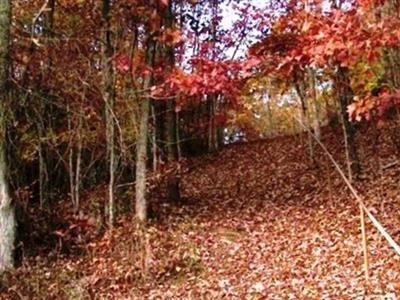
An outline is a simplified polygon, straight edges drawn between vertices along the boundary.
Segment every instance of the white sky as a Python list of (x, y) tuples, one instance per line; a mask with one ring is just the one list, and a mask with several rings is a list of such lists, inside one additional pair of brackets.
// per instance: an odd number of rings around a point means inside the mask
[[(231, 29), (234, 23), (238, 21), (240, 16), (237, 13), (233, 8), (233, 4), (237, 4), (232, 1), (229, 5), (225, 3), (222, 7), (223, 14), (223, 18), (221, 22), (223, 29), (227, 29), (227, 30)], [(248, 2), (252, 3), (251, 4), (257, 8), (263, 8), (268, 2), (269, 1), (261, 0), (253, 0)], [(237, 58), (244, 56), (247, 50), (247, 47), (243, 42), (236, 55), (236, 59)], [(229, 49), (227, 52), (227, 56), (230, 57), (233, 55), (234, 49)], [(241, 6), (240, 3), (239, 6)]]
[[(240, 16), (236, 12), (233, 8), (233, 5), (238, 5), (233, 0), (228, 4), (223, 4), (222, 7), (223, 14), (223, 18), (221, 22), (222, 27), (227, 30), (231, 29), (234, 23), (238, 21)], [(263, 9), (269, 3), (275, 0), (251, 0), (249, 1), (242, 1), (238, 6), (243, 6), (249, 3), (257, 9)], [(236, 53), (236, 58), (243, 57), (246, 53), (248, 47), (242, 43), (237, 54)], [(255, 42), (255, 36), (257, 32), (255, 28), (254, 30), (248, 33), (248, 40)], [(329, 11), (331, 5), (328, 0), (323, 0), (323, 11)], [(228, 57), (232, 56), (234, 49), (230, 49), (226, 52)]]

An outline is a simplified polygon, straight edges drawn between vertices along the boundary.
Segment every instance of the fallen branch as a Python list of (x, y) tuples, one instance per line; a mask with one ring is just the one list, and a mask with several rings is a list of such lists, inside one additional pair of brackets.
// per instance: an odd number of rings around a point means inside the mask
[[(399, 256), (400, 256), (400, 247), (389, 234), (378, 220), (374, 217), (370, 211), (365, 205), (362, 199), (359, 195), (354, 187), (344, 173), (339, 165), (325, 146), (315, 135), (314, 133), (297, 118), (295, 118), (298, 123), (306, 130), (310, 133), (310, 134), (316, 141), (326, 154), (329, 158), (344, 181), (353, 195), (356, 199), (360, 206), (360, 209), (365, 212), (373, 224), (377, 229), (385, 238)], [(364, 260), (365, 272), (366, 280), (368, 280), (368, 260), (366, 250), (366, 238), (365, 231), (364, 216), (361, 212), (361, 226), (363, 238)]]

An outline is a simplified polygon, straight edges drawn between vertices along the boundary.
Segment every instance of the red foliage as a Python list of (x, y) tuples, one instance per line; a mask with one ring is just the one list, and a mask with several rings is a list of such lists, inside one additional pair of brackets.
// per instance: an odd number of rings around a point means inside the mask
[[(259, 62), (255, 59), (242, 62), (240, 61), (213, 61), (200, 58), (190, 60), (196, 70), (191, 73), (175, 68), (167, 77), (165, 81), (154, 89), (152, 95), (156, 98), (160, 98), (174, 96), (180, 96), (201, 97), (205, 95), (223, 95), (230, 101), (235, 102), (240, 94), (242, 84), (244, 79), (251, 75), (252, 68)], [(184, 100), (188, 97), (178, 97), (179, 106), (185, 106)]]
[(393, 93), (386, 91), (382, 92), (379, 96), (374, 96), (370, 95), (362, 99), (358, 99), (348, 107), (348, 111), (350, 120), (360, 121), (364, 119), (368, 121), (375, 119), (380, 119), (384, 118), (386, 113), (392, 108), (400, 106), (400, 90), (398, 90)]
[[(400, 45), (400, 20), (393, 16), (381, 13), (381, 6), (387, 2), (366, 0), (346, 3), (347, 8), (332, 8), (324, 12), (321, 1), (298, 3), (294, 6), (288, 6), (288, 12), (279, 19), (265, 39), (251, 47), (250, 54), (263, 60), (262, 69), (266, 74), (272, 73), (282, 77), (293, 76), (295, 71), (309, 67), (320, 69), (334, 69), (339, 66), (346, 67), (351, 67), (361, 62), (372, 64), (379, 60), (382, 56), (382, 50)], [(353, 120), (370, 119), (372, 114), (381, 117), (389, 108), (400, 104), (398, 91), (392, 94), (386, 92), (377, 97), (369, 96), (353, 104), (349, 109)]]

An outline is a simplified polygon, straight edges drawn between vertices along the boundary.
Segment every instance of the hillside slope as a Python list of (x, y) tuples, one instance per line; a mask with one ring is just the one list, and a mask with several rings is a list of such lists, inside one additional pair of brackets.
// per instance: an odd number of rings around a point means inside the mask
[[(370, 284), (364, 282), (358, 206), (321, 151), (317, 150), (317, 166), (309, 162), (302, 143), (305, 139), (297, 136), (230, 146), (217, 155), (207, 155), (190, 161), (190, 170), (183, 178), (183, 193), (186, 203), (182, 206), (173, 205), (161, 200), (154, 207), (157, 218), (153, 220), (146, 231), (136, 228), (128, 217), (122, 218), (114, 231), (91, 243), (80, 256), (61, 256), (57, 259), (29, 258), (25, 265), (10, 275), (4, 289), (4, 297), (17, 299), (21, 297), (57, 299), (360, 299), (384, 296), (394, 299), (400, 294), (400, 259), (369, 222), (367, 227), (370, 258)], [(381, 141), (377, 149), (369, 139), (359, 139), (360, 153), (363, 163), (363, 178), (355, 184), (364, 196), (367, 204), (395, 239), (400, 243), (400, 191), (399, 187), (400, 163), (377, 171), (377, 161), (385, 165), (396, 160), (391, 142)], [(324, 132), (324, 141), (340, 162), (342, 162), (342, 146), (332, 132)]]

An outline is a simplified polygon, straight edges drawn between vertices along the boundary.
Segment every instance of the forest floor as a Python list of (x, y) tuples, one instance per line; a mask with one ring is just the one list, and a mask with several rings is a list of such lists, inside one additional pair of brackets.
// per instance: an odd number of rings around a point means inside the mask
[[(228, 146), (218, 154), (199, 157), (189, 162), (189, 171), (182, 177), (182, 186), (185, 203), (179, 206), (162, 201), (154, 206), (155, 216), (146, 229), (139, 228), (126, 216), (121, 218), (114, 230), (92, 240), (85, 246), (66, 255), (62, 243), (66, 233), (56, 232), (60, 239), (60, 246), (47, 256), (27, 256), (22, 266), (4, 277), (1, 298), (8, 299), (396, 299), (400, 294), (400, 258), (367, 219), (367, 228), (370, 265), (370, 280), (367, 284), (364, 278), (358, 205), (320, 149), (316, 150), (317, 167), (308, 161), (304, 137), (294, 136)], [(370, 209), (396, 241), (400, 243), (400, 163), (392, 164), (397, 158), (392, 143), (384, 137), (375, 147), (370, 135), (364, 133), (358, 140), (364, 175), (355, 185)], [(339, 162), (343, 165), (343, 146), (338, 133), (324, 132), (323, 140)], [(70, 232), (79, 225), (71, 225)]]

